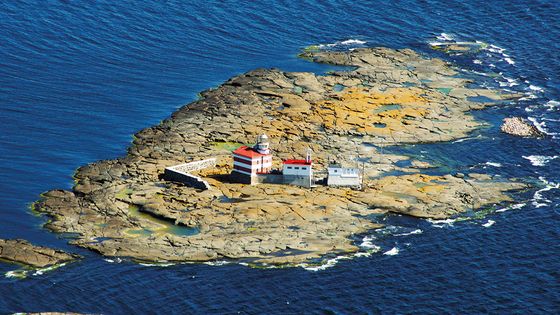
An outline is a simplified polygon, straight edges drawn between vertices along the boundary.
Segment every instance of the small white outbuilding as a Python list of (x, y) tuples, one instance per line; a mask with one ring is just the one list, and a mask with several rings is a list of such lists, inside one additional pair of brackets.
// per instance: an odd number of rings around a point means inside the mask
[(332, 164), (328, 168), (327, 186), (348, 186), (361, 187), (362, 181), (362, 174), (358, 168), (345, 168), (338, 164)]

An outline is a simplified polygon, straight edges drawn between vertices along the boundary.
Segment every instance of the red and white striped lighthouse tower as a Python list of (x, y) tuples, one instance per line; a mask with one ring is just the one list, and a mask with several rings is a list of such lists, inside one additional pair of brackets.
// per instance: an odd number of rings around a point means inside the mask
[(268, 137), (264, 134), (258, 137), (256, 145), (254, 147), (242, 146), (232, 152), (234, 161), (233, 170), (231, 174), (234, 179), (242, 183), (251, 184), (257, 184), (257, 174), (266, 174), (270, 172), (272, 168), (272, 156), (269, 147)]

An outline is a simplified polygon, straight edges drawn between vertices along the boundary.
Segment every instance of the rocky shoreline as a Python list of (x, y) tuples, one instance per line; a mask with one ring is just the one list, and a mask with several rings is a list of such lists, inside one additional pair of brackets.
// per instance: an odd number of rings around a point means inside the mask
[(63, 251), (40, 246), (36, 246), (24, 240), (18, 239), (10, 240), (0, 239), (0, 259), (13, 263), (21, 264), (28, 267), (37, 268), (44, 268), (72, 261), (81, 258), (80, 256), (66, 253)]
[[(216, 88), (202, 92), (200, 99), (181, 108), (159, 125), (139, 131), (126, 156), (115, 160), (101, 161), (79, 168), (75, 175), (76, 182), (72, 191), (54, 190), (45, 193), (34, 208), (52, 218), (45, 226), (52, 231), (76, 233), (78, 237), (71, 242), (107, 256), (124, 256), (143, 261), (205, 261), (219, 259), (240, 259), (257, 263), (278, 264), (295, 264), (322, 257), (326, 254), (358, 251), (350, 236), (381, 227), (367, 217), (372, 214), (392, 212), (423, 218), (446, 218), (471, 210), (511, 200), (506, 192), (526, 188), (522, 183), (494, 179), (484, 174), (429, 176), (421, 172), (431, 165), (402, 156), (384, 154), (380, 148), (391, 145), (447, 141), (465, 137), (481, 125), (469, 112), (494, 104), (474, 102), (473, 98), (481, 96), (499, 102), (520, 96), (490, 90), (466, 88), (468, 80), (458, 77), (452, 66), (441, 60), (426, 58), (409, 49), (366, 48), (345, 52), (307, 51), (302, 56), (316, 62), (353, 66), (353, 70), (336, 72), (321, 76), (302, 72), (284, 72), (274, 69), (258, 69), (233, 78)], [(315, 164), (325, 166), (332, 158), (346, 164), (364, 163), (364, 187), (361, 191), (328, 187), (304, 188), (267, 184), (251, 186), (231, 182), (227, 176), (232, 168), (231, 150), (240, 144), (251, 144), (259, 133), (268, 133), (276, 158), (275, 167), (284, 159), (301, 157), (309, 146), (313, 150)], [(198, 172), (213, 188), (202, 191), (162, 180), (164, 167), (206, 158), (216, 158), (218, 167)], [(402, 160), (411, 160), (408, 167), (397, 166)], [(386, 176), (396, 172), (403, 175)]]

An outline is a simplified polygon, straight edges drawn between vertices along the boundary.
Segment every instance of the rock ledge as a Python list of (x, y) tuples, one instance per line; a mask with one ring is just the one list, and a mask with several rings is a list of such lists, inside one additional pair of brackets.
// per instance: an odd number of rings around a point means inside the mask
[(35, 246), (24, 240), (19, 239), (11, 240), (0, 239), (0, 258), (9, 262), (17, 263), (36, 268), (43, 268), (75, 260), (81, 257), (73, 254), (69, 254), (63, 251), (40, 246)]

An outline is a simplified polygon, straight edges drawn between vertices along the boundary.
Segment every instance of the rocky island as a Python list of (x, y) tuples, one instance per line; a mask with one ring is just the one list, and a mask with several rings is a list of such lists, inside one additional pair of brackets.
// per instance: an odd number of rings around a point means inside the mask
[[(216, 88), (202, 92), (200, 99), (181, 108), (160, 124), (138, 132), (125, 157), (82, 166), (75, 172), (75, 185), (71, 191), (53, 190), (45, 193), (33, 208), (51, 217), (46, 227), (52, 231), (76, 233), (73, 244), (96, 251), (106, 256), (123, 256), (142, 261), (206, 261), (220, 259), (236, 259), (263, 264), (294, 264), (320, 258), (329, 253), (352, 252), (359, 250), (350, 237), (380, 227), (369, 216), (391, 212), (422, 218), (448, 218), (470, 210), (510, 201), (507, 192), (526, 188), (522, 183), (496, 179), (484, 174), (465, 174), (429, 175), (422, 172), (431, 166), (425, 162), (383, 152), (383, 147), (407, 144), (448, 141), (465, 137), (482, 125), (468, 112), (490, 106), (493, 102), (475, 102), (481, 96), (497, 102), (520, 97), (486, 89), (467, 88), (469, 80), (458, 76), (453, 66), (440, 59), (425, 57), (410, 49), (366, 48), (342, 52), (308, 50), (301, 56), (316, 62), (347, 66), (352, 69), (321, 75), (302, 72), (285, 72), (274, 69), (259, 69), (235, 77)], [(364, 178), (361, 190), (323, 186), (308, 188), (272, 184), (248, 185), (237, 183), (228, 176), (232, 168), (231, 151), (244, 144), (251, 144), (263, 131), (268, 135), (276, 158), (273, 164), (277, 168), (282, 159), (300, 158), (310, 147), (316, 165), (325, 167), (333, 158), (342, 163), (362, 165)], [(209, 158), (216, 158), (216, 167), (199, 171), (198, 175), (210, 184), (211, 189), (201, 190), (162, 179), (164, 168), (177, 164)]]
[(541, 131), (537, 127), (530, 123), (526, 119), (519, 117), (509, 117), (504, 119), (501, 127), (501, 131), (505, 133), (517, 136), (524, 137), (543, 137), (546, 135)]

